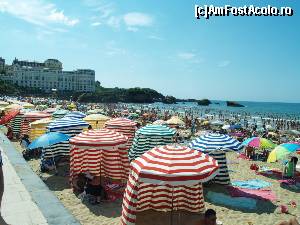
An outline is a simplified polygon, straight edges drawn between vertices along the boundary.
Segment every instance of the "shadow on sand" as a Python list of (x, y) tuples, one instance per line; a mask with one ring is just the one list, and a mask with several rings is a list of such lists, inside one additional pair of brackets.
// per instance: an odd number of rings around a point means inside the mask
[[(257, 202), (256, 207), (255, 209), (248, 209), (231, 206), (229, 204), (227, 205), (220, 204), (215, 202), (213, 202), (208, 198), (207, 197), (207, 193), (210, 192), (221, 193), (225, 195), (230, 197), (229, 191), (227, 190), (225, 186), (219, 185), (214, 184), (214, 185), (205, 186), (204, 189), (204, 194), (205, 202), (207, 202), (211, 203), (215, 205), (222, 206), (235, 211), (239, 211), (244, 213), (248, 213), (250, 212), (258, 214), (270, 213), (274, 213), (277, 207), (274, 203), (268, 200), (265, 200), (255, 199)], [(254, 199), (255, 198), (248, 198), (250, 199)]]

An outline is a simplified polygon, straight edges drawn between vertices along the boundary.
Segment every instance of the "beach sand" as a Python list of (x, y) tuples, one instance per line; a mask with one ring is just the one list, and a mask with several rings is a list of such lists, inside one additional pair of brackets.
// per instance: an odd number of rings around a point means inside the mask
[[(249, 167), (253, 162), (241, 159), (237, 159), (237, 153), (227, 153), (227, 159), (229, 162), (229, 167), (231, 180), (259, 179), (270, 182), (272, 184), (270, 189), (277, 195), (277, 201), (273, 202), (258, 200), (256, 210), (250, 211), (234, 208), (230, 208), (213, 204), (206, 198), (206, 208), (216, 209), (218, 220), (222, 221), (224, 225), (274, 225), (280, 221), (289, 219), (294, 216), (300, 216), (300, 192), (288, 190), (281, 187), (279, 182), (274, 179), (255, 174)], [(121, 204), (121, 200), (113, 203), (102, 203), (99, 205), (91, 205), (88, 203), (84, 203), (74, 195), (68, 184), (67, 168), (60, 168), (58, 175), (42, 173), (39, 172), (39, 166), (40, 160), (31, 160), (27, 162), (32, 168), (55, 194), (69, 211), (84, 225), (93, 225), (97, 224), (106, 225), (113, 225), (120, 224)], [(138, 215), (137, 225), (161, 225), (169, 224), (171, 214), (154, 212), (148, 213), (143, 212)], [(296, 208), (289, 207), (289, 214), (285, 214), (277, 213), (276, 206), (283, 205), (288, 205), (289, 201), (294, 201), (298, 204)], [(174, 214), (173, 225), (191, 225), (195, 223), (187, 223), (183, 214)], [(227, 192), (225, 188), (216, 185), (212, 186), (204, 187), (205, 194), (209, 191), (220, 192)], [(269, 164), (261, 162), (255, 162), (257, 165), (281, 168), (281, 164)], [(23, 151), (18, 143), (17, 143), (13, 143), (19, 151)], [(178, 222), (179, 220), (186, 222)]]

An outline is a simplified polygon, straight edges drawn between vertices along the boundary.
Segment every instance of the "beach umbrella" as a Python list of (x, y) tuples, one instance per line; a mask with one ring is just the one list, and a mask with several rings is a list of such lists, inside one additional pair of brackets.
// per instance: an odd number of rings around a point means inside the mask
[(94, 109), (87, 111), (87, 113), (88, 115), (93, 114), (99, 114), (103, 113), (103, 109)]
[(67, 105), (68, 109), (72, 110), (76, 109), (76, 105), (74, 103), (70, 103), (72, 104)]
[(11, 104), (9, 105), (4, 108), (6, 112), (7, 111), (13, 109), (21, 109), (22, 107), (18, 104)]
[(43, 119), (37, 120), (31, 123), (30, 124), (29, 139), (32, 140), (33, 140), (39, 137), (45, 133), (47, 132), (47, 128), (46, 128), (49, 123), (53, 121), (51, 118), (45, 118)]
[(0, 125), (3, 124), (5, 124), (9, 122), (13, 119), (20, 113), (20, 109), (12, 109), (8, 111), (7, 111), (4, 116), (3, 115), (0, 119)]
[(193, 149), (200, 151), (209, 155), (218, 161), (220, 168), (214, 180), (215, 183), (226, 185), (230, 183), (230, 179), (228, 169), (226, 157), (226, 152), (229, 151), (238, 151), (242, 149), (242, 147), (241, 143), (232, 137), (231, 137), (227, 135), (215, 133), (210, 133), (201, 136), (190, 142), (188, 146)]
[(24, 114), (23, 119), (21, 123), (20, 133), (21, 135), (28, 134), (29, 134), (30, 130), (30, 123), (31, 123), (37, 120), (45, 118), (50, 118), (51, 116), (50, 114), (43, 112), (36, 111), (32, 111)]
[(23, 103), (22, 106), (24, 109), (33, 109), (35, 106), (33, 104), (29, 103), (25, 102), (27, 103)]
[(231, 125), (227, 124), (225, 125), (224, 126), (223, 124), (222, 129), (225, 130), (229, 129)]
[(208, 153), (211, 151), (220, 150), (226, 151), (230, 150), (235, 151), (241, 150), (242, 146), (240, 142), (233, 138), (228, 135), (215, 133), (210, 133), (201, 136), (192, 141), (188, 146), (192, 148), (199, 151), (206, 151), (204, 152)]
[(130, 112), (129, 117), (133, 119), (139, 118), (139, 115), (136, 113), (131, 113)]
[[(81, 119), (76, 118), (72, 117), (65, 117), (63, 118), (57, 119), (48, 124), (48, 126), (46, 127), (49, 132), (58, 132), (66, 134), (70, 136), (71, 137), (73, 137), (81, 133), (82, 133), (83, 129), (87, 128), (89, 124)], [(42, 160), (49, 158), (58, 157), (62, 157), (62, 156), (66, 157), (70, 156), (70, 146), (68, 141), (64, 141), (57, 144), (51, 146), (51, 147), (44, 149), (42, 157)]]
[(73, 179), (76, 176), (81, 173), (88, 172), (95, 176), (102, 176), (114, 179), (127, 179), (128, 177), (129, 166), (126, 147), (127, 141), (127, 137), (119, 133), (112, 130), (106, 129), (100, 129), (98, 130), (92, 130), (86, 131), (70, 139), (71, 148), (70, 155), (70, 175)]
[(269, 155), (267, 162), (271, 163), (280, 160), (286, 159), (287, 156), (298, 151), (300, 151), (300, 144), (286, 143), (285, 143), (276, 147)]
[(125, 171), (128, 176), (129, 171), (129, 167), (128, 152), (132, 145), (136, 130), (137, 130), (137, 123), (129, 119), (125, 118), (115, 118), (110, 120), (105, 123), (105, 128), (116, 131), (117, 132), (127, 137), (128, 139), (125, 151), (126, 154), (123, 154), (124, 159), (123, 160), (123, 161), (126, 166), (127, 167), (125, 167), (127, 171)]
[(87, 116), (83, 119), (85, 121), (91, 125), (93, 129), (99, 129), (104, 128), (105, 122), (106, 122), (111, 118), (102, 114), (91, 114)]
[(55, 111), (52, 115), (53, 118), (56, 119), (62, 118), (67, 114), (70, 112), (67, 110), (59, 109)]
[(166, 123), (166, 121), (162, 120), (157, 120), (152, 123), (155, 125), (165, 125)]
[(157, 146), (165, 145), (173, 143), (176, 130), (166, 126), (162, 125), (148, 125), (143, 127), (136, 131), (132, 146), (128, 152), (128, 156), (130, 161), (137, 158), (138, 157), (147, 151)]
[(276, 145), (272, 142), (269, 140), (265, 138), (257, 137), (251, 137), (253, 138), (249, 138), (245, 140), (242, 144), (245, 146), (249, 146), (255, 148), (267, 149), (268, 148), (274, 148)]
[(0, 108), (3, 108), (9, 105), (9, 103), (4, 101), (0, 101)]
[(183, 126), (186, 124), (177, 116), (175, 116), (171, 117), (168, 121), (167, 119), (166, 124), (170, 125), (174, 125)]
[(49, 108), (46, 106), (43, 111), (44, 112), (52, 114), (58, 110), (55, 108)]
[(217, 120), (213, 120), (215, 121), (210, 121), (210, 124), (216, 126), (221, 126), (225, 123), (223, 121)]
[(32, 142), (28, 147), (28, 149), (45, 148), (58, 143), (69, 140), (70, 136), (62, 133), (56, 132), (49, 132), (39, 137)]
[(137, 212), (152, 209), (150, 210), (164, 211), (183, 210), (196, 213), (203, 212), (205, 208), (201, 182), (205, 182), (211, 179), (215, 176), (218, 169), (218, 164), (213, 158), (184, 146), (176, 145), (166, 145), (168, 146), (155, 147), (136, 159), (131, 164), (131, 172), (129, 176), (123, 199), (122, 209), (121, 224), (135, 225)]
[(66, 114), (65, 117), (74, 118), (82, 119), (86, 117), (86, 114), (83, 113), (78, 111), (73, 111), (73, 112)]

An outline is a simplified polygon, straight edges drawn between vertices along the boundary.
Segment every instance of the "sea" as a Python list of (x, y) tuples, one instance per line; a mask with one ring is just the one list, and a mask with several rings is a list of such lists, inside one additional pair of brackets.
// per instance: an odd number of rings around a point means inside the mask
[(226, 101), (219, 101), (213, 100), (211, 106), (200, 106), (195, 102), (180, 102), (176, 104), (172, 104), (168, 105), (160, 103), (151, 104), (145, 107), (150, 107), (159, 108), (165, 110), (171, 109), (176, 111), (183, 112), (189, 110), (196, 112), (198, 112), (200, 116), (204, 114), (208, 114), (210, 113), (214, 114), (221, 113), (225, 113), (239, 115), (237, 114), (245, 115), (258, 116), (268, 118), (278, 118), (296, 120), (300, 120), (300, 103), (289, 103), (267, 102), (261, 102), (241, 101), (237, 102), (245, 106), (240, 108), (238, 107), (229, 107), (226, 105)]

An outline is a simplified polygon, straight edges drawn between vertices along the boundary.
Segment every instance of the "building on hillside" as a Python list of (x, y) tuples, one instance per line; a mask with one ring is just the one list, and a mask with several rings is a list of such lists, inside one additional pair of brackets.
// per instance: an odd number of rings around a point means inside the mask
[(95, 71), (88, 69), (80, 69), (72, 71), (64, 71), (62, 64), (59, 60), (55, 59), (47, 59), (44, 63), (38, 62), (21, 61), (17, 59), (13, 61), (12, 65), (5, 65), (5, 59), (0, 58), (0, 72), (1, 74), (1, 65), (3, 65), (5, 72), (0, 75), (0, 79), (16, 84), (23, 87), (34, 87), (39, 88), (44, 91), (49, 92), (53, 89), (60, 91), (92, 92), (96, 91), (95, 90)]

